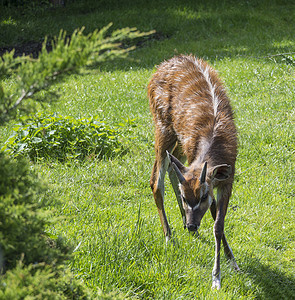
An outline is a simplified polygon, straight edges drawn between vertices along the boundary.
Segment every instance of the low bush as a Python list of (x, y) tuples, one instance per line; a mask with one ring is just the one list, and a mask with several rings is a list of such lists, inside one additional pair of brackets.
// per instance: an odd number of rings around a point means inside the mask
[(73, 279), (73, 274), (63, 266), (59, 266), (59, 268), (53, 268), (52, 266), (44, 264), (31, 264), (26, 266), (20, 261), (16, 268), (8, 271), (1, 280), (0, 287), (0, 299), (93, 299), (86, 287), (82, 285), (79, 281)]
[[(61, 238), (53, 242), (45, 235), (45, 227), (53, 223), (54, 221), (49, 211), (44, 210), (45, 200), (43, 200), (45, 188), (34, 173), (30, 169), (26, 162), (22, 159), (14, 160), (10, 159), (0, 152), (0, 247), (4, 261), (1, 268), (2, 272), (8, 269), (14, 268), (22, 256), (23, 262), (25, 264), (44, 262), (49, 263), (59, 263), (68, 257), (69, 249)], [(55, 246), (50, 247), (50, 244)]]
[(115, 156), (115, 155), (124, 151), (123, 145), (120, 139), (121, 133), (119, 128), (111, 127), (93, 117), (86, 119), (78, 119), (68, 116), (64, 117), (59, 115), (43, 116), (40, 115), (29, 119), (14, 128), (14, 133), (6, 142), (2, 149), (13, 155), (14, 157), (27, 155), (31, 160), (35, 161), (39, 159), (55, 159), (62, 162), (68, 159), (84, 159), (88, 156), (102, 158)]
[(55, 221), (49, 211), (44, 209), (45, 203), (44, 187), (38, 178), (30, 169), (28, 164), (22, 159), (14, 160), (8, 157), (2, 152), (0, 152), (0, 299), (24, 299), (28, 296), (32, 299), (93, 299), (89, 295), (87, 289), (80, 281), (76, 280), (64, 264), (65, 260), (70, 257), (70, 247), (66, 244), (64, 239), (58, 238), (54, 240), (49, 238), (46, 233), (46, 227)]

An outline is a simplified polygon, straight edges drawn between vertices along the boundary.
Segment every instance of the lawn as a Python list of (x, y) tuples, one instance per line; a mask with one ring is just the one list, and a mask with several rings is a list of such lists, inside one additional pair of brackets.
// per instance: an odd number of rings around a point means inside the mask
[[(156, 30), (157, 34), (151, 39), (144, 39), (130, 55), (128, 60), (117, 60), (105, 63), (80, 75), (73, 75), (50, 89), (59, 94), (59, 98), (44, 105), (39, 111), (48, 115), (53, 113), (80, 118), (96, 116), (111, 125), (130, 120), (134, 120), (124, 137), (125, 154), (108, 159), (79, 161), (71, 160), (66, 162), (42, 161), (31, 165), (49, 185), (47, 194), (55, 199), (50, 206), (56, 215), (61, 217), (54, 227), (46, 229), (51, 236), (63, 236), (73, 247), (75, 256), (68, 264), (76, 276), (92, 289), (113, 292), (113, 296), (134, 299), (295, 299), (295, 212), (294, 208), (295, 186), (294, 173), (295, 163), (295, 6), (289, 1), (230, 1), (93, 1), (68, 1), (66, 8), (44, 9), (32, 7), (23, 13), (12, 8), (4, 8), (0, 14), (0, 47), (26, 44), (31, 41), (41, 41), (46, 36), (56, 36), (61, 28), (71, 33), (75, 28), (85, 26), (85, 33), (114, 22), (112, 29), (135, 26), (142, 31)], [(239, 149), (234, 187), (225, 223), (225, 232), (241, 271), (236, 273), (228, 264), (222, 252), (221, 267), (222, 288), (218, 291), (211, 289), (211, 273), (214, 261), (213, 221), (209, 212), (205, 215), (200, 228), (200, 235), (197, 239), (183, 229), (180, 214), (172, 188), (166, 179), (165, 207), (176, 243), (166, 245), (157, 211), (149, 185), (149, 178), (154, 159), (152, 118), (149, 111), (146, 87), (158, 63), (177, 54), (191, 54), (207, 60), (220, 74), (232, 103), (239, 135)], [(11, 133), (14, 122), (0, 128), (1, 146)]]

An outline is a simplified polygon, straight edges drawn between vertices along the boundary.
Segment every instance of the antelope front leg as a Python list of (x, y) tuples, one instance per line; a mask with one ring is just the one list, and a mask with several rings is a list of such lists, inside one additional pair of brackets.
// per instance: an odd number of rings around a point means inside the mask
[[(215, 246), (215, 260), (213, 269), (212, 274), (212, 289), (220, 289), (221, 287), (220, 261), (220, 255), (221, 241), (224, 235), (224, 221), (228, 203), (229, 197), (225, 191), (218, 188), (217, 191), (217, 206), (214, 199), (210, 208), (212, 215), (215, 220), (214, 226)], [(213, 211), (215, 207), (215, 212)]]
[(167, 243), (171, 236), (171, 231), (168, 223), (164, 207), (164, 182), (165, 174), (167, 170), (168, 166), (168, 160), (165, 158), (161, 163), (157, 160), (155, 161), (151, 176), (150, 183), (150, 184), (153, 194), (158, 211), (161, 223), (164, 233), (166, 240)]
[(221, 283), (220, 264), (220, 250), (222, 235), (223, 234), (221, 230), (222, 226), (222, 221), (219, 219), (218, 218), (215, 222), (214, 226), (215, 246), (215, 260), (213, 269), (212, 274), (212, 289), (220, 289), (221, 287)]
[[(240, 270), (236, 262), (232, 251), (226, 239), (225, 233), (223, 233), (222, 240), (224, 249), (224, 253), (225, 253), (227, 259), (230, 260), (232, 265), (236, 271), (238, 271)], [(210, 208), (211, 214), (215, 222), (216, 218), (216, 202), (214, 198)]]

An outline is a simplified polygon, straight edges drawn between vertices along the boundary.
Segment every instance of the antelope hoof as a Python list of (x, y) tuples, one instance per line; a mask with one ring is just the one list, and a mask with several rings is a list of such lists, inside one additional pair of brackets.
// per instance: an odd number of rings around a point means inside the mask
[(233, 261), (231, 262), (234, 269), (234, 270), (238, 272), (239, 270), (240, 272), (240, 269), (237, 264), (235, 260), (231, 260)]
[(213, 280), (212, 285), (212, 289), (220, 290), (221, 286), (220, 279), (216, 278), (214, 279)]
[(168, 244), (170, 240), (170, 236), (165, 236), (166, 245), (167, 244)]

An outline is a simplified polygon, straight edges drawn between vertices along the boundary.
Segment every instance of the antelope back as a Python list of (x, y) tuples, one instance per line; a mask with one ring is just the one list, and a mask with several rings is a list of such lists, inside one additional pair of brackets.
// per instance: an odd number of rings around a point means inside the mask
[(183, 152), (187, 158), (190, 165), (197, 158), (199, 161), (212, 160), (211, 165), (226, 164), (230, 164), (233, 168), (237, 152), (237, 146), (236, 129), (233, 120), (233, 113), (227, 96), (224, 88), (215, 70), (213, 69), (205, 62), (192, 56), (178, 56), (162, 63), (157, 70), (150, 82), (148, 88), (148, 93), (150, 101), (150, 108), (153, 116), (156, 129), (156, 133), (162, 133), (155, 137), (161, 139), (161, 134), (165, 137), (166, 142), (173, 139), (178, 140), (182, 147)]

